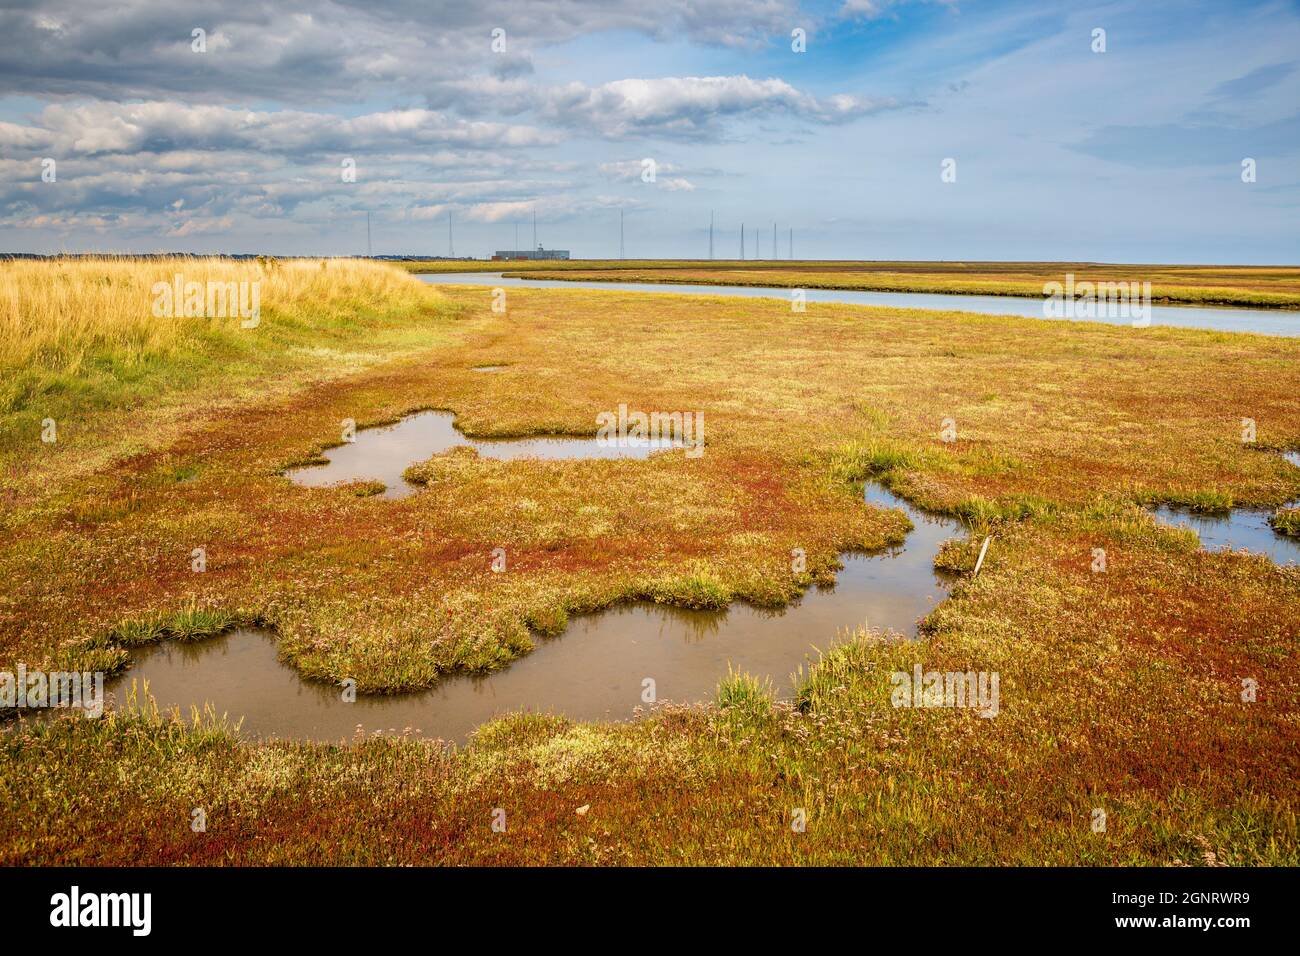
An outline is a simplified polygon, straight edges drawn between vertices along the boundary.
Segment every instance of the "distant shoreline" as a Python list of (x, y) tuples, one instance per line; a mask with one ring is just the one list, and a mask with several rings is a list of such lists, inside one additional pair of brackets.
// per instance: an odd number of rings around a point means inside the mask
[(714, 261), (702, 260), (473, 262), (471, 269), (442, 259), (399, 263), (415, 274), (491, 271), (511, 277), (577, 281), (713, 285), (1042, 298), (1046, 282), (1060, 282), (1068, 272), (1081, 282), (1151, 281), (1151, 301), (1155, 304), (1300, 310), (1300, 266), (1174, 266), (1079, 263), (878, 262), (750, 260)]

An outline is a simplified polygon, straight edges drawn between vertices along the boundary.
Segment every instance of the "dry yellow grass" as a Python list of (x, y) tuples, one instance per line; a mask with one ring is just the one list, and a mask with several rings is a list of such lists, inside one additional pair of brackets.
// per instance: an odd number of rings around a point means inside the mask
[(389, 298), (409, 298), (413, 292), (405, 275), (382, 264), (353, 260), (238, 261), (213, 257), (187, 257), (161, 260), (97, 258), (46, 261), (18, 260), (0, 264), (0, 365), (70, 372), (80, 371), (101, 352), (110, 349), (119, 361), (129, 364), (175, 352), (206, 332), (227, 330), (241, 322), (231, 303), (225, 316), (185, 316), (178, 303), (173, 316), (155, 316), (155, 283), (173, 284), (176, 275), (205, 287), (205, 312), (207, 284), (256, 283), (257, 302), (263, 310), (273, 310), (288, 317), (331, 316), (338, 305), (365, 300), (377, 307)]
[[(455, 311), (437, 291), (389, 265), (355, 260), (239, 261), (215, 258), (181, 257), (166, 259), (97, 259), (0, 262), (0, 498), (17, 494), (22, 486), (45, 487), (60, 474), (102, 467), (113, 453), (166, 440), (175, 422), (195, 406), (214, 408), (266, 394), (272, 379), (277, 389), (355, 371), (394, 355), (431, 346), (449, 327), (443, 320)], [(177, 275), (202, 289), (205, 314), (209, 284), (236, 295), (221, 315), (184, 315), (184, 302), (169, 315), (155, 315), (155, 283), (173, 284)], [(250, 307), (255, 282), (260, 315), (253, 328), (234, 309), (242, 282)], [(46, 420), (56, 421), (58, 442), (43, 445), (37, 439)], [(78, 435), (90, 437), (103, 454), (87, 454), (84, 445), (73, 453)]]

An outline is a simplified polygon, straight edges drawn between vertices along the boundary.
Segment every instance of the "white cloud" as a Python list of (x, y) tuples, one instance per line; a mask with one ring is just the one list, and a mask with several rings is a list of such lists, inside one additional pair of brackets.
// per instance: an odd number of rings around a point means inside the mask
[[(846, 19), (857, 19), (868, 20), (877, 19), (883, 16), (893, 8), (909, 2), (909, 0), (845, 0), (839, 10), (839, 17)], [(933, 3), (949, 7), (955, 11), (957, 7), (958, 0), (922, 0), (927, 3)]]
[(721, 118), (755, 116), (779, 113), (814, 122), (835, 123), (903, 105), (893, 98), (874, 99), (842, 94), (821, 98), (800, 91), (779, 78), (753, 79), (745, 75), (616, 80), (593, 88), (576, 82), (541, 92), (536, 108), (547, 119), (567, 124), (586, 126), (606, 136), (617, 138), (632, 134), (660, 134), (672, 136), (688, 136), (715, 131)]
[(616, 197), (600, 196), (585, 198), (562, 196), (552, 196), (533, 201), (487, 202), (472, 204), (461, 214), (463, 219), (480, 223), (530, 222), (535, 211), (540, 221), (551, 222), (601, 211), (638, 208), (644, 204)]
[[(796, 0), (634, 0), (440, 0), (286, 0), (217, 4), (194, 0), (42, 0), (38, 3), (10, 4), (0, 14), (0, 95), (88, 95), (106, 98), (160, 99), (175, 95), (216, 103), (245, 102), (271, 92), (288, 103), (363, 102), (378, 88), (418, 96), (443, 83), (479, 73), (515, 78), (532, 72), (534, 50), (598, 33), (631, 32), (657, 39), (755, 49), (787, 34), (799, 8)], [(496, 26), (507, 29), (508, 53), (492, 54), (489, 35)], [(198, 54), (191, 49), (191, 26), (207, 29), (207, 52)]]
[(360, 152), (388, 148), (435, 147), (506, 148), (556, 144), (561, 136), (534, 127), (458, 119), (425, 109), (391, 110), (347, 118), (329, 114), (288, 110), (258, 111), (157, 101), (131, 104), (100, 102), (77, 105), (54, 104), (43, 109), (34, 128), (0, 123), (0, 147), (18, 151), (50, 150), (57, 156), (173, 150), (251, 149), (263, 152), (288, 153), (333, 151)]

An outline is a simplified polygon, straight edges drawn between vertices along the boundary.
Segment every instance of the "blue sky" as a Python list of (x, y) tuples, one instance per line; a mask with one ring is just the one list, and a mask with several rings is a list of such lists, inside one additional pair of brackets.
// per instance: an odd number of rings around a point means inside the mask
[[(763, 258), (771, 258), (773, 222), (785, 257), (790, 228), (800, 258), (999, 259), (1295, 263), (1300, 245), (1300, 6), (1284, 2), (1077, 3), (852, 0), (802, 5), (784, 0), (548, 0), (446, 4), (405, 0), (208, 3), (53, 0), (0, 9), (0, 200), (4, 251), (215, 251), (320, 254), (364, 253), (367, 211), (376, 253), (447, 254), (447, 217), (454, 218), (456, 253), (480, 256), (530, 238), (535, 210), (540, 241), (580, 256), (616, 256), (621, 212), (629, 257), (703, 257), (713, 210), (717, 255), (735, 256), (742, 221)], [(795, 27), (807, 31), (806, 53), (790, 49)], [(1242, 160), (1255, 160), (1256, 181), (1242, 182)], [(339, 175), (346, 158), (356, 162), (355, 183)], [(55, 160), (56, 181), (41, 180), (45, 159)], [(505, 30), (505, 51), (491, 49), (494, 29)], [(955, 182), (940, 177), (945, 159), (955, 160)], [(656, 161), (654, 182), (641, 179), (645, 159)], [(1093, 51), (1095, 29), (1105, 30), (1105, 52)], [(195, 28), (205, 30), (203, 50), (193, 50)]]

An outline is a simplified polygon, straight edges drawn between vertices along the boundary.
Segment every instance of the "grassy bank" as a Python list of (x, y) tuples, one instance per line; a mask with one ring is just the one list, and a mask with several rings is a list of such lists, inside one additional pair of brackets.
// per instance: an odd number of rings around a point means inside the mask
[[(898, 541), (906, 521), (861, 503), (861, 481), (878, 478), (923, 506), (961, 515), (995, 540), (983, 570), (935, 611), (922, 644), (861, 639), (806, 680), (801, 710), (770, 706), (741, 680), (714, 712), (666, 710), (636, 724), (570, 726), (554, 719), (512, 718), (485, 729), (470, 749), (447, 755), (420, 741), (374, 741), (347, 747), (240, 744), (222, 728), (183, 730), (159, 720), (71, 721), (4, 737), (0, 859), (31, 861), (350, 862), (1295, 862), (1295, 634), (1300, 626), (1300, 582), (1260, 558), (1196, 552), (1191, 535), (1160, 529), (1136, 507), (1154, 501), (1277, 505), (1300, 494), (1300, 473), (1264, 449), (1300, 446), (1300, 340), (818, 304), (797, 315), (783, 302), (511, 288), (503, 315), (483, 288), (430, 289), (386, 269), (410, 299), (340, 328), (308, 306), (298, 338), (214, 401), (207, 382), (155, 380), (149, 400), (118, 397), (51, 447), (39, 440), (39, 412), (30, 402), (2, 416), (8, 508), (0, 532), (0, 667), (121, 668), (133, 643), (200, 636), (244, 619), (275, 626), (284, 656), (306, 675), (380, 691), (429, 685), (450, 671), (496, 667), (531, 649), (536, 631), (559, 633), (571, 615), (632, 597), (713, 606), (739, 599), (777, 606), (834, 569), (838, 552)], [(339, 442), (341, 420), (378, 424), (418, 408), (450, 408), (470, 435), (594, 434), (596, 415), (623, 404), (648, 411), (704, 411), (706, 454), (635, 461), (455, 461), (454, 475), (400, 501), (292, 485), (279, 473)], [(928, 669), (996, 670), (1003, 676), (1000, 716), (890, 706), (888, 674), (920, 661)], [(960, 543), (942, 555), (947, 567), (969, 568), (975, 555)], [(188, 829), (194, 806), (208, 807), (208, 834)], [(490, 572), (491, 550), (509, 551), (509, 573)], [(1113, 821), (1103, 837), (1088, 826), (1095, 806)], [(1240, 701), (1241, 678), (1259, 681), (1258, 701)], [(793, 807), (808, 811), (808, 832), (790, 832)], [(507, 834), (491, 832), (493, 808), (507, 808)], [(1256, 420), (1258, 442), (1241, 443), (1241, 418)], [(807, 572), (791, 574), (789, 553), (806, 549)], [(1108, 550), (1109, 571), (1090, 571), (1096, 547)], [(206, 548), (206, 572), (191, 570), (191, 549)]]
[[(159, 260), (91, 259), (41, 261), (19, 260), (0, 263), (0, 491), (11, 503), (63, 475), (106, 465), (111, 456), (173, 441), (179, 436), (178, 420), (196, 410), (247, 404), (266, 394), (276, 396), (303, 382), (352, 373), (394, 356), (428, 346), (446, 333), (453, 310), (434, 290), (383, 264), (349, 260), (236, 261), (207, 257)], [(206, 291), (210, 284), (228, 292), (224, 315), (185, 315), (182, 302), (163, 303), (154, 285), (173, 285), (177, 276), (204, 289), (203, 312), (207, 312)], [(255, 285), (259, 315), (254, 321), (235, 314), (241, 282), (250, 295)], [(53, 442), (38, 442), (47, 420), (54, 421)]]
[(495, 271), (536, 278), (596, 281), (734, 285), (793, 288), (1043, 297), (1045, 282), (1064, 283), (1067, 272), (1074, 275), (1076, 282), (1151, 282), (1152, 301), (1161, 304), (1205, 305), (1293, 309), (1300, 308), (1300, 267), (1173, 266), (1148, 264), (945, 262), (885, 262), (742, 260), (726, 261), (579, 260), (554, 262), (479, 262), (457, 263), (431, 261), (402, 264), (416, 273)]

